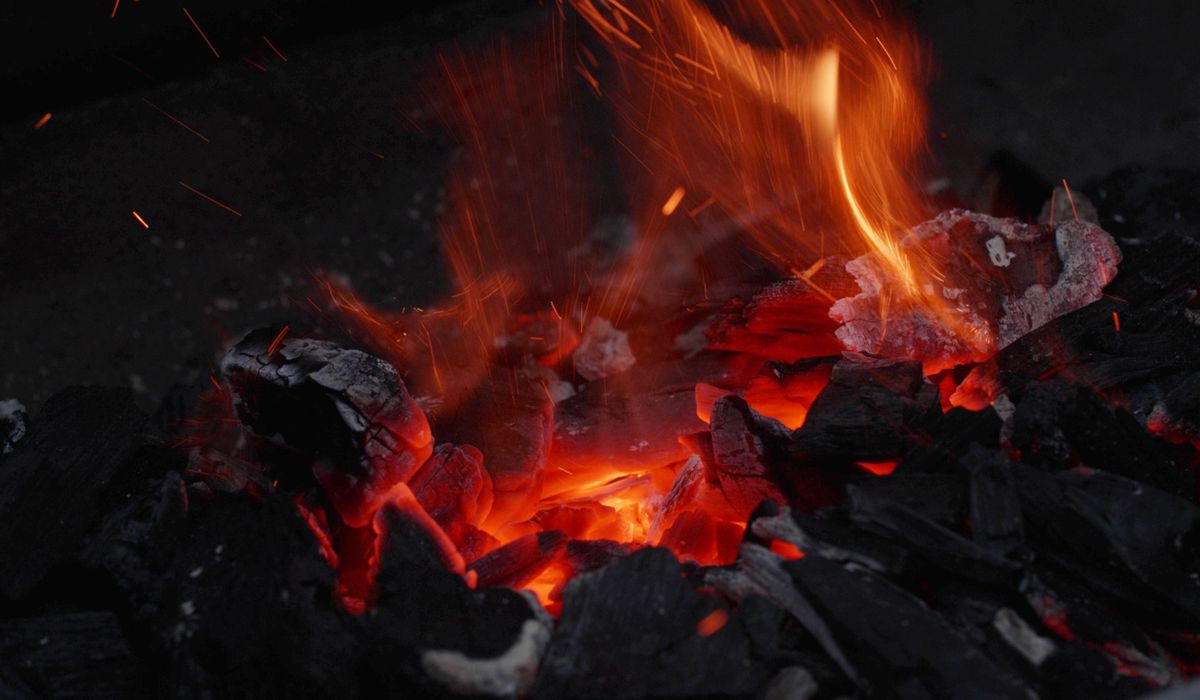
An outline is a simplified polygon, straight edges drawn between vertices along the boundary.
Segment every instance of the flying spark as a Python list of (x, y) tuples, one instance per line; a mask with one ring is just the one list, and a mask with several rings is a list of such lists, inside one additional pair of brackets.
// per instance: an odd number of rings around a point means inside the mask
[(145, 229), (150, 229), (150, 226), (146, 220), (135, 210), (130, 213)]
[(39, 129), (47, 123), (52, 117), (51, 113), (46, 113), (34, 124), (34, 130)]
[(239, 217), (243, 216), (240, 212), (212, 197), (180, 180), (179, 184), (190, 191), (218, 206)]
[(195, 28), (216, 58), (220, 58), (220, 54), (192, 16), (186, 7), (182, 7), (183, 12), (189, 21)]
[(685, 189), (681, 186), (675, 189), (663, 205), (661, 211), (664, 216), (668, 216), (672, 215), (682, 201), (685, 194)]
[(143, 98), (143, 101), (164, 116), (171, 120), (197, 137), (207, 143), (211, 141), (208, 138), (187, 124), (177, 117), (164, 110), (146, 98)]

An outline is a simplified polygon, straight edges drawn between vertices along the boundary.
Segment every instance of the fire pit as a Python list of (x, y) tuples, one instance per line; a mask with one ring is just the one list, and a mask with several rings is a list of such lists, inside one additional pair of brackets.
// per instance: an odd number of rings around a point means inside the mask
[[(459, 145), (447, 182), (440, 243), (455, 289), (434, 306), (396, 309), (370, 302), (347, 277), (315, 269), (306, 301), (310, 313), (231, 337), (199, 388), (180, 390), (147, 415), (124, 390), (73, 386), (54, 395), (31, 417), (18, 401), (0, 401), (0, 695), (16, 697), (766, 697), (1134, 697), (1189, 681), (1200, 663), (1200, 231), (1180, 223), (1176, 201), (1196, 177), (1128, 168), (1078, 192), (1063, 180), (1037, 218), (971, 212), (920, 187), (927, 57), (904, 17), (875, 4), (769, 2), (714, 8), (694, 0), (561, 0), (540, 26), (486, 49), (443, 52), (430, 74), (426, 117)], [(602, 111), (604, 151), (585, 112)], [(182, 181), (187, 189), (241, 217), (241, 212)], [(597, 199), (620, 201), (621, 215), (605, 214)]]

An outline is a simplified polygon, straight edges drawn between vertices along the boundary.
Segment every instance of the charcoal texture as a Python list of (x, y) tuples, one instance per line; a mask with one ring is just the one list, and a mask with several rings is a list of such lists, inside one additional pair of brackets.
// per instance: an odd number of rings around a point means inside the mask
[(541, 668), (535, 694), (539, 698), (745, 697), (765, 685), (768, 670), (750, 641), (746, 626), (735, 617), (708, 638), (696, 634), (699, 621), (720, 607), (718, 602), (698, 594), (682, 577), (680, 565), (669, 551), (654, 548), (642, 550), (608, 567), (575, 577), (567, 587), (563, 611)]
[(18, 619), (0, 622), (0, 690), (4, 698), (35, 698), (117, 700), (152, 697), (147, 679), (148, 671), (132, 652), (115, 615), (108, 612), (73, 612)]
[(0, 461), (0, 560), (7, 564), (0, 568), (0, 592), (11, 599), (25, 595), (57, 564), (72, 559), (100, 513), (108, 486), (133, 456), (141, 438), (147, 417), (135, 406), (128, 390), (75, 387), (60, 392), (46, 402), (29, 432), (14, 452)]

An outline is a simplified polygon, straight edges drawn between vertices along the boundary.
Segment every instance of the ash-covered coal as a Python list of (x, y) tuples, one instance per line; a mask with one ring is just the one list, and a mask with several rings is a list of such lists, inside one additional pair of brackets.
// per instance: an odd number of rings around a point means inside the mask
[(910, 230), (901, 245), (935, 261), (940, 278), (926, 281), (922, 290), (929, 303), (912, 303), (891, 292), (900, 285), (871, 253), (845, 263), (862, 291), (855, 296), (840, 298), (828, 312), (840, 325), (835, 334), (849, 349), (889, 357), (920, 359), (929, 371), (983, 360), (1051, 320), (1097, 300), (1105, 286), (1115, 277), (1122, 254), (1110, 235), (1092, 222), (1071, 220), (1050, 224), (1025, 224), (1013, 219), (1002, 219), (963, 210), (950, 210)]

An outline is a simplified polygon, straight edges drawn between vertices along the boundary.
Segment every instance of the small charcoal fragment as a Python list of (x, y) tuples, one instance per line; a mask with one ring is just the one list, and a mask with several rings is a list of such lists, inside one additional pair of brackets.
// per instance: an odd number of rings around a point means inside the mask
[(617, 329), (608, 320), (601, 317), (595, 317), (590, 322), (578, 346), (573, 353), (574, 366), (577, 373), (588, 381), (597, 381), (626, 370), (635, 364), (636, 360), (630, 348), (628, 333)]
[(567, 547), (567, 540), (563, 533), (556, 531), (545, 531), (524, 536), (492, 551), (470, 564), (466, 569), (476, 573), (478, 587), (506, 586), (512, 588), (518, 588), (531, 580), (562, 557)]
[(975, 446), (959, 461), (969, 474), (968, 487), (968, 499), (971, 521), (971, 536), (975, 542), (1003, 556), (1013, 553), (1023, 542), (1023, 523), (1012, 463), (1002, 452)]

